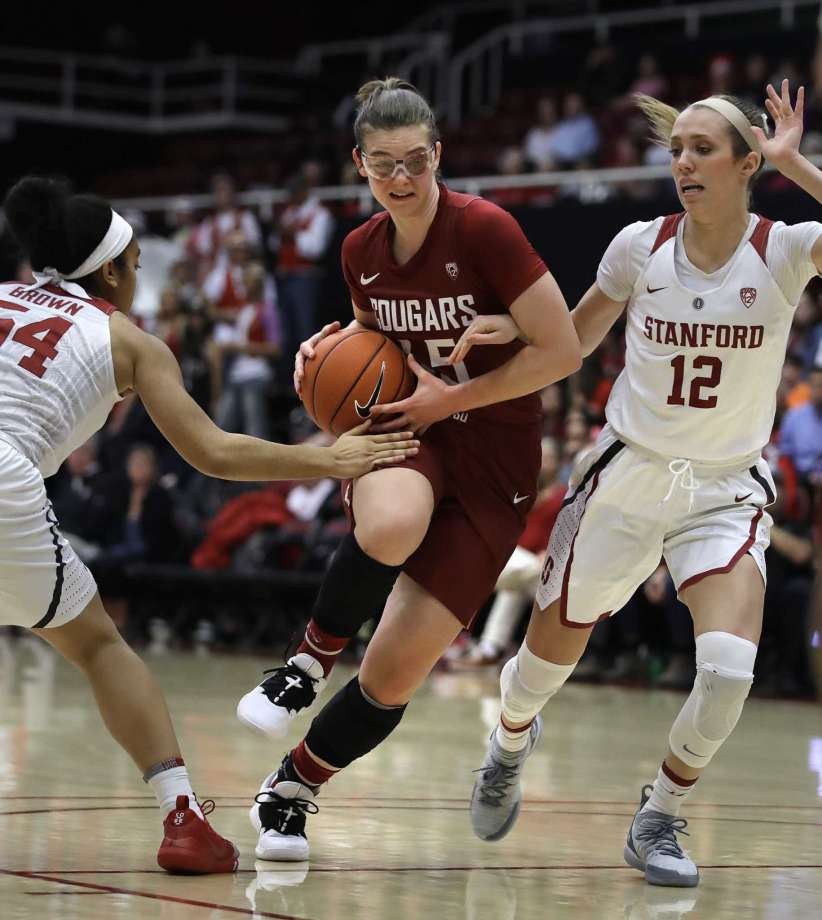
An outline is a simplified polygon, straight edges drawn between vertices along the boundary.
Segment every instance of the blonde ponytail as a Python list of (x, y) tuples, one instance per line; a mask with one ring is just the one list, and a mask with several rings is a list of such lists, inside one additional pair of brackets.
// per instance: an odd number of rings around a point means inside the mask
[(670, 147), (670, 142), (673, 126), (680, 113), (677, 109), (653, 97), (638, 93), (633, 95), (637, 106), (649, 121), (653, 132), (652, 138), (654, 143), (667, 149)]

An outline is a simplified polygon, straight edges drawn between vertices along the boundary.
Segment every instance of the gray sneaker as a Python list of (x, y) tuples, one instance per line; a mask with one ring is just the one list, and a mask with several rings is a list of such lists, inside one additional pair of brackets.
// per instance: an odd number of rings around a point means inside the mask
[(496, 738), (496, 727), (491, 735), (489, 750), (475, 782), (470, 803), (470, 812), (472, 827), (476, 836), (487, 841), (496, 841), (502, 839), (514, 825), (520, 809), (521, 797), (520, 774), (524, 763), (535, 747), (542, 732), (542, 718), (538, 715), (530, 727), (528, 743), (521, 752), (506, 752), (499, 747)]
[(650, 810), (642, 812), (642, 808), (648, 800), (653, 787), (648, 785), (643, 787), (640, 805), (630, 827), (624, 852), (624, 858), (628, 865), (643, 872), (647, 881), (654, 885), (678, 887), (696, 887), (699, 882), (699, 873), (695, 864), (680, 846), (677, 839), (677, 833), (686, 833), (687, 821), (664, 813)]

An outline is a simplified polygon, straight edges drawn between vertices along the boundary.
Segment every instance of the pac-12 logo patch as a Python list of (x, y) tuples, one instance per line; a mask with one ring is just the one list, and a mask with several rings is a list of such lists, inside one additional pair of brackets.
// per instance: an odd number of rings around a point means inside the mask
[(757, 289), (750, 287), (745, 287), (740, 289), (740, 299), (746, 308), (750, 308), (756, 300), (757, 294)]
[(445, 266), (447, 272), (453, 281), (458, 278), (459, 273), (459, 269), (457, 263), (453, 262), (448, 262)]

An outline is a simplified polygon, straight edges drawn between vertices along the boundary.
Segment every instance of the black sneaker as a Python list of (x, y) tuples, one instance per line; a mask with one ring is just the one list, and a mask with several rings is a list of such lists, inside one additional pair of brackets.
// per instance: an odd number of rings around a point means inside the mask
[(243, 696), (237, 707), (237, 716), (241, 722), (273, 738), (283, 738), (287, 732), (291, 721), (295, 716), (310, 710), (326, 683), (321, 664), (309, 654), (299, 653), (288, 660), (285, 666), (263, 672), (271, 675), (251, 691)]
[(266, 778), (249, 812), (251, 822), (260, 837), (254, 853), (260, 860), (281, 861), (300, 861), (308, 859), (309, 847), (305, 832), (306, 815), (317, 813), (318, 808), (315, 802), (315, 792), (309, 787), (299, 782), (282, 778), (281, 772), (277, 771)]

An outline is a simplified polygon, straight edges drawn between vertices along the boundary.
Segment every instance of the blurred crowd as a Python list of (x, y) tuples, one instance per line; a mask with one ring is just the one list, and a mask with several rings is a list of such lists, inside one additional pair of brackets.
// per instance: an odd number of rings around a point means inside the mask
[[(258, 212), (239, 204), (233, 175), (217, 172), (209, 182), (214, 207), (200, 214), (184, 199), (176, 200), (161, 229), (138, 212), (125, 213), (140, 238), (142, 264), (134, 310), (135, 321), (164, 340), (179, 360), (187, 391), (225, 429), (290, 442), (321, 437), (300, 406), (291, 384), (294, 351), (322, 323), (318, 310), (324, 272), (337, 261), (331, 249), (337, 215), (315, 193), (328, 174), (328, 163), (307, 158), (285, 184), (287, 202)], [(238, 573), (254, 584), (266, 573), (305, 575), (303, 610), (346, 526), (339, 491), (332, 481), (272, 484), (228, 483), (202, 477), (181, 461), (157, 431), (139, 401), (128, 396), (117, 404), (102, 432), (74, 452), (48, 486), (58, 520), (96, 576), (108, 608), (134, 639), (191, 643), (191, 622), (177, 635), (164, 629), (162, 609), (152, 628), (135, 620), (134, 595), (155, 573), (178, 579), (182, 573)], [(813, 695), (809, 648), (820, 640), (811, 627), (815, 563), (821, 547), (817, 491), (822, 478), (822, 285), (812, 281), (796, 312), (778, 395), (777, 419), (766, 456), (779, 487), (768, 567), (765, 625), (756, 686), (761, 692), (790, 697)], [(667, 154), (646, 142), (647, 131), (630, 98), (637, 91), (672, 101), (731, 91), (761, 103), (763, 84), (780, 76), (800, 79), (791, 61), (773, 62), (754, 52), (741, 61), (718, 55), (708, 63), (702, 85), (666, 74), (653, 54), (638, 57), (633, 78), (625, 85), (611, 47), (600, 46), (590, 53), (574, 89), (561, 93), (511, 94), (496, 117), (492, 138), (517, 137), (498, 149), (500, 173), (664, 162)], [(575, 376), (542, 392), (544, 442), (540, 497), (522, 540), (470, 636), (464, 635), (449, 652), (442, 666), (458, 671), (497, 666), (520, 641), (532, 600), (542, 556), (576, 458), (590, 447), (604, 421), (604, 406), (624, 359), (624, 326), (618, 324)], [(617, 617), (598, 625), (576, 678), (687, 688), (693, 680), (692, 625), (662, 565)], [(822, 55), (816, 53), (810, 70), (806, 148), (822, 150)], [(213, 609), (193, 621), (204, 644), (234, 648), (243, 632)], [(465, 176), (484, 164), (463, 145), (471, 126), (446, 146), (446, 170)], [(550, 204), (556, 193), (543, 188), (500, 191), (495, 197), (502, 206)], [(509, 115), (525, 97), (533, 101), (529, 125)], [(639, 183), (621, 190), (636, 197), (654, 194), (654, 183)], [(18, 261), (15, 276), (28, 281), (30, 266)], [(344, 166), (341, 180), (362, 181)], [(285, 639), (261, 628), (252, 634)]]

